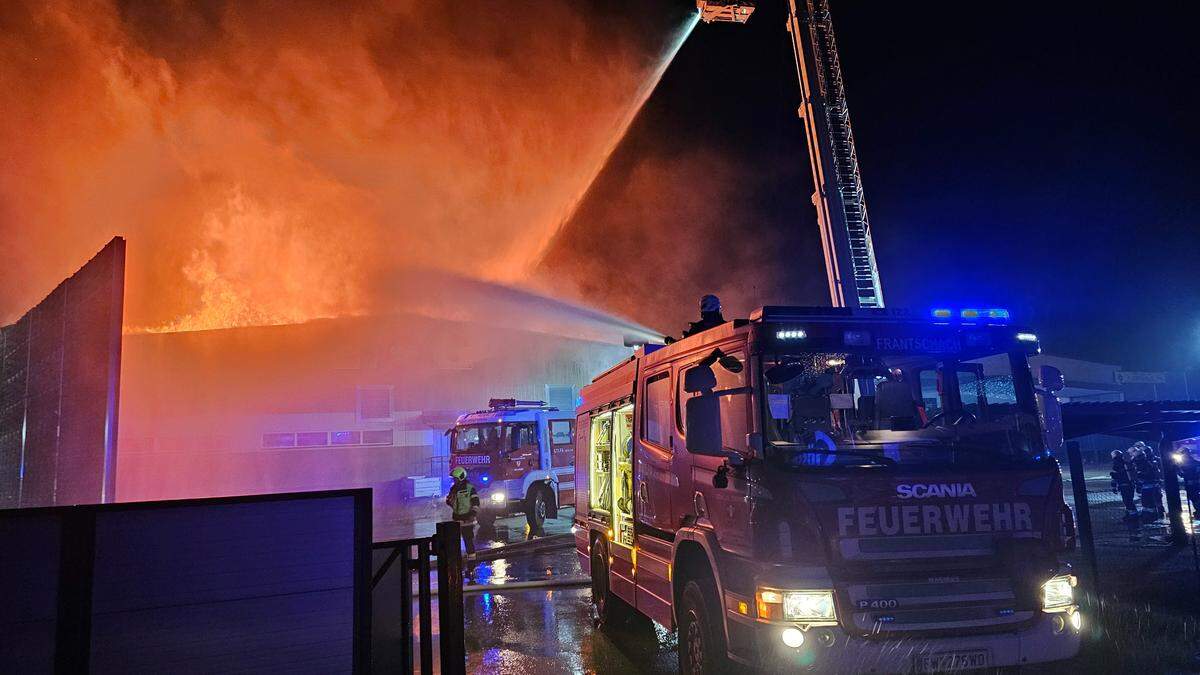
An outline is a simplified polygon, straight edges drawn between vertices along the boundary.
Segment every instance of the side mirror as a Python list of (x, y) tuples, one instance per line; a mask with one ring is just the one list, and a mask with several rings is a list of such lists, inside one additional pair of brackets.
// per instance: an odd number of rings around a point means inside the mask
[(1039, 389), (1037, 395), (1044, 443), (1047, 449), (1056, 452), (1061, 449), (1064, 443), (1064, 434), (1061, 403), (1053, 392)]
[(1062, 372), (1058, 368), (1048, 365), (1041, 365), (1040, 372), (1041, 387), (1048, 392), (1054, 393), (1062, 390), (1065, 386), (1065, 379)]
[(709, 366), (703, 365), (698, 366), (685, 371), (683, 387), (684, 391), (690, 393), (701, 393), (707, 391), (711, 391), (716, 385), (716, 379), (715, 374)]
[(685, 405), (686, 429), (686, 449), (693, 454), (712, 456), (725, 456), (722, 440), (719, 398), (711, 394), (693, 397), (686, 400)]

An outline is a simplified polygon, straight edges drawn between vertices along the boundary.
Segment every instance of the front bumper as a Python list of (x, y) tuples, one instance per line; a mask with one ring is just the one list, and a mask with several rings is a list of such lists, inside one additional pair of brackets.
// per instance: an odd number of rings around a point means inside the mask
[(985, 649), (989, 656), (986, 668), (1012, 666), (1073, 658), (1078, 653), (1080, 646), (1080, 632), (1068, 625), (1058, 633), (1054, 614), (1043, 614), (1029, 627), (1021, 631), (956, 637), (923, 638), (919, 637), (867, 639), (849, 636), (838, 627), (808, 630), (803, 644), (797, 648), (789, 648), (782, 642), (781, 633), (787, 626), (758, 623), (754, 628), (759, 662), (755, 665), (769, 672), (808, 670), (824, 673), (917, 673), (917, 662), (922, 656), (952, 652), (970, 653)]
[(481, 500), (480, 511), (490, 517), (498, 518), (524, 514), (526, 511), (524, 500), (518, 499), (513, 500), (506, 500), (502, 502), (487, 501)]

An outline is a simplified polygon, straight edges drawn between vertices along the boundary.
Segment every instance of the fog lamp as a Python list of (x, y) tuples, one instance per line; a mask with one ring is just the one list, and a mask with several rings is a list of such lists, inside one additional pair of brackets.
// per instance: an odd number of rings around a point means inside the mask
[(497, 504), (505, 502), (507, 498), (503, 492), (497, 492), (491, 494), (490, 499), (492, 502)]
[(781, 638), (784, 644), (790, 648), (798, 648), (803, 645), (805, 639), (803, 632), (795, 628), (785, 628), (781, 634)]
[(1076, 610), (1077, 611), (1073, 611), (1069, 614), (1071, 627), (1077, 632), (1082, 630), (1082, 617), (1080, 612)]

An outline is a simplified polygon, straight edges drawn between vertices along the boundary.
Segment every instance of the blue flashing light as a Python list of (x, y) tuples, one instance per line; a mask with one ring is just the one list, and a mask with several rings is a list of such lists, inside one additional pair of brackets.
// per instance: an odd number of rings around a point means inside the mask
[(999, 308), (985, 308), (981, 309), (973, 308), (965, 308), (960, 311), (960, 318), (965, 321), (975, 321), (982, 320), (1006, 322), (1010, 319), (1010, 314), (1007, 309)]
[(999, 616), (1011, 616), (1015, 613), (1013, 608), (1003, 608), (998, 611)]
[(1018, 332), (1015, 337), (1018, 341), (1025, 342), (1038, 342), (1038, 337), (1036, 334), (1027, 332)]
[(490, 476), (486, 474), (482, 474), (480, 478), (482, 483), (486, 483), (490, 481)]
[(935, 308), (931, 310), (931, 316), (936, 319), (945, 320), (951, 319), (953, 316), (953, 310), (946, 308)]
[(807, 335), (806, 331), (799, 329), (778, 330), (775, 337), (780, 340), (798, 340), (805, 339)]

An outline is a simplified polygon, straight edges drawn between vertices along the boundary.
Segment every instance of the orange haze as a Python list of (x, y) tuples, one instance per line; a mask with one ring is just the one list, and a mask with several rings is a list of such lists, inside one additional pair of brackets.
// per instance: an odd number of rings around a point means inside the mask
[(0, 320), (11, 320), (26, 310), (117, 233), (129, 237), (126, 326), (135, 330), (179, 330), (282, 323), (392, 309), (388, 280), (397, 270), (427, 268), (494, 281), (520, 283), (588, 188), (691, 24), (585, 1), (453, 2), (449, 0), (279, 1), (88, 0), (0, 2)]

